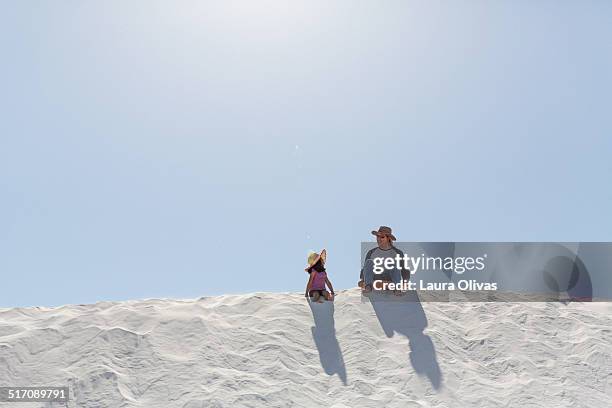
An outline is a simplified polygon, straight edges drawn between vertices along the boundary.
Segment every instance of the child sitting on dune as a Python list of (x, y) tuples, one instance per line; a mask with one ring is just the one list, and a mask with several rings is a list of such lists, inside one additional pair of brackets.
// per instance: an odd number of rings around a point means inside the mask
[[(326, 250), (322, 249), (321, 254), (314, 253), (310, 253), (308, 257), (308, 267), (305, 269), (310, 275), (306, 288), (305, 297), (311, 297), (314, 302), (322, 303), (324, 298), (325, 300), (332, 301), (334, 297), (334, 292), (332, 284), (328, 278), (324, 264), (326, 259)], [(326, 291), (326, 284), (330, 291)]]

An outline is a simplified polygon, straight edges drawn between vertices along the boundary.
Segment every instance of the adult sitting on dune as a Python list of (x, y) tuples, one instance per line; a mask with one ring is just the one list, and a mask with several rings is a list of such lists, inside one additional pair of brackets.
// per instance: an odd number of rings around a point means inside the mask
[[(371, 233), (376, 236), (378, 246), (367, 252), (363, 266), (360, 275), (360, 280), (358, 284), (362, 289), (362, 293), (368, 293), (372, 291), (372, 287), (376, 275), (376, 280), (391, 281), (397, 284), (401, 282), (402, 278), (409, 279), (409, 271), (405, 271), (395, 268), (386, 270), (380, 274), (374, 274), (374, 264), (373, 260), (376, 258), (395, 258), (398, 254), (402, 257), (404, 256), (403, 252), (395, 247), (393, 243), (396, 239), (392, 233), (392, 229), (387, 226), (380, 226), (378, 230)], [(401, 295), (401, 291), (394, 290), (394, 294)]]

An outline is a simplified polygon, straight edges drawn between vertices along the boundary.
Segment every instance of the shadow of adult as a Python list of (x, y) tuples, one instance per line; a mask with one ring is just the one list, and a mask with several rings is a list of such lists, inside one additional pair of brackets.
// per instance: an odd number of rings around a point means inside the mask
[(393, 337), (396, 332), (408, 338), (410, 348), (409, 359), (416, 373), (427, 377), (435, 390), (439, 390), (442, 385), (442, 375), (437, 361), (435, 348), (430, 337), (423, 333), (427, 325), (427, 319), (416, 291), (410, 291), (405, 296), (398, 298), (392, 295), (374, 293), (368, 296), (381, 326), (387, 337)]
[(347, 385), (347, 375), (343, 357), (336, 335), (334, 316), (334, 303), (327, 301), (323, 303), (317, 303), (309, 302), (315, 325), (311, 328), (313, 339), (318, 350), (321, 364), (326, 374), (331, 375), (338, 374), (344, 385)]

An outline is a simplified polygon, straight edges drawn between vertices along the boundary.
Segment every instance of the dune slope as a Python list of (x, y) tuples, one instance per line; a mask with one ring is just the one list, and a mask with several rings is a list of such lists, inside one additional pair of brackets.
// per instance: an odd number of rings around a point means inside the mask
[[(0, 386), (70, 386), (71, 407), (287, 407), (291, 406), (372, 407), (607, 407), (612, 399), (612, 305), (605, 303), (435, 303), (368, 301), (353, 289), (340, 292), (335, 303), (309, 304), (301, 294), (257, 294), (210, 297), (191, 300), (151, 300), (73, 305), (56, 308), (26, 308), (0, 309)], [(59, 406), (42, 403), (19, 403), (21, 408)], [(16, 404), (0, 403), (1, 408)]]

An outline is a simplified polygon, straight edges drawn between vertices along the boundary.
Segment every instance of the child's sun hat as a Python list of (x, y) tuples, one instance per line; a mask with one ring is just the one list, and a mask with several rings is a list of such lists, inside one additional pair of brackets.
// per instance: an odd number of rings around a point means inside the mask
[(307, 271), (321, 259), (324, 264), (326, 260), (326, 249), (322, 249), (321, 253), (311, 252), (309, 253), (307, 261), (309, 266), (305, 268), (305, 271)]

